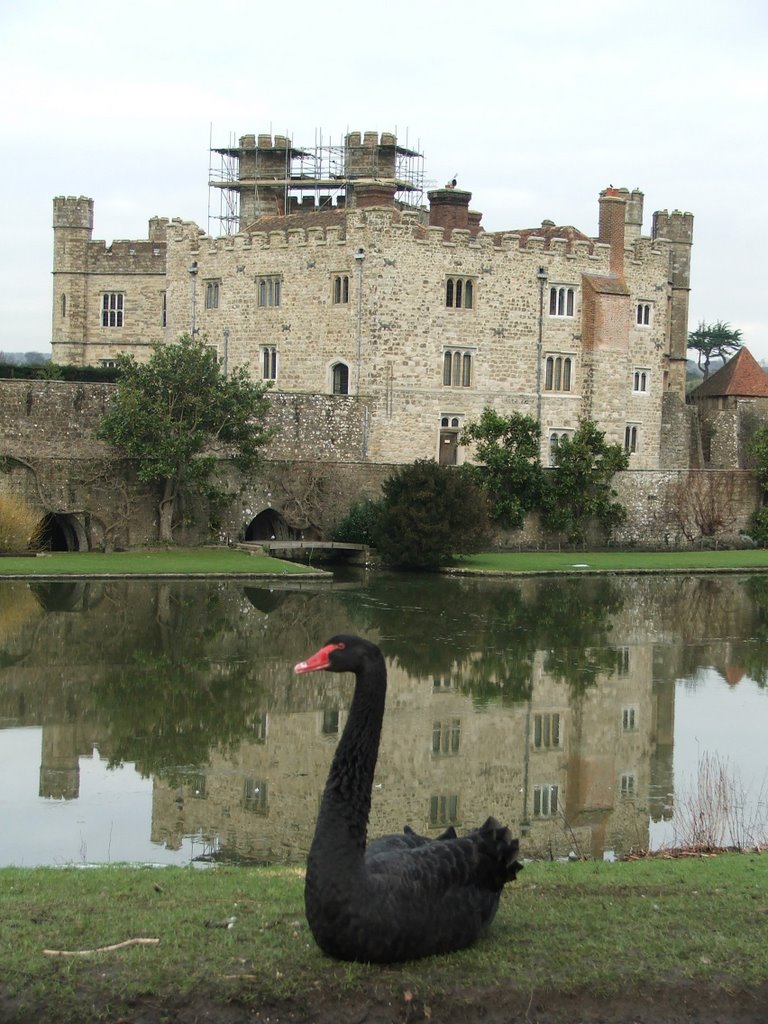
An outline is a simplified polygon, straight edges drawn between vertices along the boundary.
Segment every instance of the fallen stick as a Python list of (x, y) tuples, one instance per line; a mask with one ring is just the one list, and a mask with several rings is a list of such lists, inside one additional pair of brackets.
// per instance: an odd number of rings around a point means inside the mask
[(84, 950), (65, 950), (43, 949), (43, 954), (49, 956), (84, 956), (91, 955), (96, 953), (109, 952), (134, 945), (154, 945), (159, 944), (159, 938), (131, 938), (115, 944)]

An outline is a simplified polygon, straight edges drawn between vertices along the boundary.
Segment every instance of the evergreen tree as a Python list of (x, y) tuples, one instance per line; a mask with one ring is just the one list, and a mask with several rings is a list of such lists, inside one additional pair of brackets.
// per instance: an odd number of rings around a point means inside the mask
[(710, 363), (713, 358), (721, 358), (723, 366), (729, 355), (739, 349), (742, 344), (742, 335), (740, 330), (731, 328), (729, 323), (720, 320), (708, 325), (702, 320), (696, 330), (689, 333), (688, 338), (688, 348), (697, 351), (699, 369), (703, 372), (704, 380), (708, 378)]
[(468, 467), (448, 467), (440, 465), (433, 460), (419, 460), (397, 472), (383, 484), (383, 503), (374, 528), (374, 543), (384, 562), (401, 568), (416, 569), (436, 568), (450, 562), (456, 554), (480, 550), (489, 540), (485, 492), (477, 485)]

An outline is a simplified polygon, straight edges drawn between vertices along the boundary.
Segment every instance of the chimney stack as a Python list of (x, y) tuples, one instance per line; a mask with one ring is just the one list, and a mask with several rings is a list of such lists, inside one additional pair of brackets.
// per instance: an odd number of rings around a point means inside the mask
[(624, 271), (625, 217), (626, 200), (621, 190), (609, 186), (601, 192), (599, 198), (599, 232), (598, 241), (610, 245), (610, 272), (622, 278)]
[(473, 193), (451, 187), (447, 187), (428, 192), (428, 198), (430, 203), (429, 220), (429, 225), (443, 228), (445, 238), (448, 239), (453, 229), (470, 230), (469, 203)]

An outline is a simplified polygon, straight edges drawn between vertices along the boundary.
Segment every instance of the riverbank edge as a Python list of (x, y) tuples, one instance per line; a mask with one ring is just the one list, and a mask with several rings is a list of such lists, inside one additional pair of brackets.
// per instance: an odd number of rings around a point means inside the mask
[[(559, 576), (614, 576), (740, 574), (768, 574), (768, 551), (761, 549), (746, 553), (743, 548), (731, 551), (701, 552), (568, 552), (488, 552), (466, 557), (481, 563), (485, 558), (499, 563), (509, 560), (509, 565), (469, 565), (459, 562), (437, 569), (439, 575), (496, 579)], [(228, 579), (333, 582), (334, 570), (307, 566), (293, 561), (287, 569), (285, 559), (273, 559), (269, 556), (248, 556), (259, 559), (259, 568), (214, 566), (198, 571), (187, 566), (196, 549), (163, 550), (141, 549), (135, 552), (117, 553), (115, 568), (80, 571), (72, 571), (67, 563), (79, 561), (81, 553), (54, 553), (37, 557), (41, 560), (55, 559), (59, 562), (58, 571), (48, 571), (29, 562), (8, 572), (0, 559), (0, 579), (54, 581), (58, 579), (80, 580), (129, 579)], [(165, 568), (138, 567), (128, 570), (116, 563), (124, 556), (179, 563)], [(216, 558), (217, 551), (205, 548), (206, 559)], [(222, 563), (230, 557), (229, 548), (220, 551)], [(101, 562), (116, 556), (95, 553)], [(513, 563), (523, 558), (528, 564), (520, 566)], [(275, 562), (275, 569), (265, 567), (265, 563)], [(92, 552), (84, 552), (81, 556), (86, 560)], [(546, 565), (550, 560), (561, 564)], [(544, 564), (529, 564), (537, 560)], [(601, 564), (588, 564), (597, 560)]]

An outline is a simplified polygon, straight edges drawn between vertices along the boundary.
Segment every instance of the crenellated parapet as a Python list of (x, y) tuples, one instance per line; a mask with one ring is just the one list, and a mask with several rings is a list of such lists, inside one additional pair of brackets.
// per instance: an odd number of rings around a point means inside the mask
[(693, 227), (694, 217), (692, 213), (675, 210), (671, 212), (664, 210), (655, 212), (653, 216), (653, 238), (667, 239), (673, 242), (692, 245), (693, 237)]
[(108, 245), (104, 240), (92, 240), (88, 247), (88, 264), (90, 272), (100, 274), (143, 275), (165, 275), (166, 241), (134, 240), (115, 240)]
[(58, 196), (53, 199), (53, 228), (71, 228), (89, 231), (93, 230), (94, 208), (94, 199), (86, 197)]

